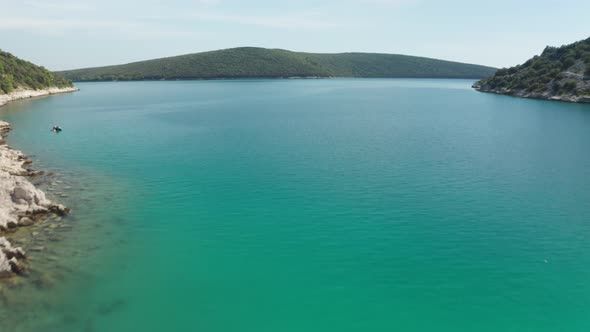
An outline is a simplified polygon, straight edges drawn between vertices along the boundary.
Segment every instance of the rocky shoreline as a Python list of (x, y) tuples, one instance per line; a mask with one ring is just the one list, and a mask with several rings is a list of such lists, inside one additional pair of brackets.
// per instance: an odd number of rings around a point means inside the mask
[(23, 89), (18, 89), (8, 94), (0, 94), (0, 107), (12, 101), (23, 99), (38, 97), (46, 96), (56, 94), (66, 93), (78, 91), (79, 89), (75, 87), (71, 87), (61, 88), (54, 87), (50, 88), (37, 90)]
[(490, 93), (513, 96), (515, 97), (556, 101), (576, 103), (590, 103), (590, 96), (562, 95), (556, 95), (551, 93), (547, 91), (542, 93), (529, 92), (524, 90), (513, 90), (502, 88), (495, 88), (493, 89), (485, 85), (474, 84), (472, 87), (476, 90), (480, 92)]
[(63, 216), (69, 213), (69, 209), (46, 198), (45, 193), (34, 186), (27, 177), (37, 175), (42, 172), (29, 169), (31, 162), (22, 152), (12, 149), (5, 144), (5, 137), (12, 128), (9, 123), (0, 120), (0, 277), (12, 276), (23, 273), (25, 268), (26, 254), (20, 247), (14, 247), (3, 235), (14, 231), (19, 227), (29, 226), (41, 219), (51, 214)]

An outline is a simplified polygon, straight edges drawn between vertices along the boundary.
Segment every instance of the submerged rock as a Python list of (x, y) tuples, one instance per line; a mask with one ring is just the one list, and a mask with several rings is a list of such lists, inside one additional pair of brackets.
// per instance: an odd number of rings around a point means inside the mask
[(25, 259), (26, 255), (23, 249), (19, 247), (13, 247), (10, 242), (3, 237), (0, 237), (0, 276), (6, 276), (10, 275), (14, 273), (19, 274), (24, 271), (24, 267), (19, 260)]
[(23, 273), (25, 269), (24, 266), (22, 266), (20, 262), (14, 258), (12, 258), (8, 260), (8, 261), (12, 271), (13, 272), (17, 274), (21, 274)]
[(34, 222), (31, 218), (27, 217), (22, 217), (19, 222), (20, 225), (25, 226), (29, 226), (33, 224)]
[(70, 211), (70, 209), (61, 204), (54, 204), (49, 207), (49, 211), (51, 211), (59, 216), (63, 216), (67, 215)]
[(113, 313), (119, 310), (125, 305), (125, 301), (121, 299), (117, 299), (107, 303), (101, 304), (97, 309), (97, 313), (101, 314), (102, 315), (108, 315)]
[(39, 277), (34, 278), (33, 283), (37, 288), (44, 289), (50, 288), (54, 286), (57, 283), (56, 276), (53, 275), (48, 273), (44, 273), (38, 276)]

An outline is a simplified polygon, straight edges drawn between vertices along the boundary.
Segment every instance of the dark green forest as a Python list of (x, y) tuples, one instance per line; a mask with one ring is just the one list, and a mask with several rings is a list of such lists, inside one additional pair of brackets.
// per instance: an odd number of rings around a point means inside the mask
[(590, 95), (589, 85), (590, 67), (590, 37), (588, 39), (559, 47), (553, 47), (547, 46), (540, 55), (535, 56), (524, 63), (513, 67), (498, 70), (493, 77), (481, 81), (475, 84), (481, 86), (486, 90), (510, 90), (525, 91), (531, 93), (550, 93), (554, 95)]
[(0, 93), (9, 93), (18, 88), (36, 89), (41, 89), (51, 87), (66, 87), (73, 86), (71, 82), (63, 77), (53, 73), (43, 67), (38, 66), (18, 58), (11, 54), (0, 50)]
[(403, 77), (414, 78), (479, 78), (491, 76), (497, 69), (489, 67), (411, 56), (387, 54), (363, 53), (322, 54), (293, 52), (285, 50), (247, 47), (229, 49), (191, 54), (132, 63), (121, 65), (71, 70), (58, 72), (73, 81), (149, 80), (202, 79), (259, 78), (318, 77), (360, 77), (383, 78)]

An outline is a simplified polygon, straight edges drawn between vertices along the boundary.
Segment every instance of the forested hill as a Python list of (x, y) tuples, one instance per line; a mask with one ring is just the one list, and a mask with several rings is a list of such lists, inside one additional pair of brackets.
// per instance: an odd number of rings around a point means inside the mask
[(63, 77), (53, 73), (44, 68), (18, 58), (9, 53), (0, 50), (0, 94), (6, 94), (20, 88), (25, 89), (31, 89), (35, 90), (52, 87), (68, 87), (73, 86), (71, 82)]
[(491, 76), (496, 69), (489, 67), (411, 56), (387, 54), (363, 53), (322, 54), (293, 52), (285, 50), (243, 47), (150, 60), (121, 65), (63, 71), (59, 73), (74, 81), (84, 81), (190, 79), (273, 78), (306, 77), (360, 77), (383, 78), (403, 77), (432, 78), (479, 78)]
[(479, 81), (473, 87), (480, 91), (511, 95), (528, 98), (546, 99), (573, 102), (590, 102), (590, 38), (560, 47), (546, 47), (541, 55), (534, 56), (523, 64), (498, 70), (493, 77)]

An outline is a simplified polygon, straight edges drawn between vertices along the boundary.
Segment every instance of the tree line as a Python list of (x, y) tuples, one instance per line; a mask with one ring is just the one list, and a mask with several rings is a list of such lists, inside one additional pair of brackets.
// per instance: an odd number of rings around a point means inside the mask
[(41, 66), (38, 66), (23, 60), (7, 52), (0, 50), (0, 93), (9, 93), (18, 88), (32, 89), (37, 90), (52, 87), (67, 87), (72, 86), (72, 82), (52, 72)]

